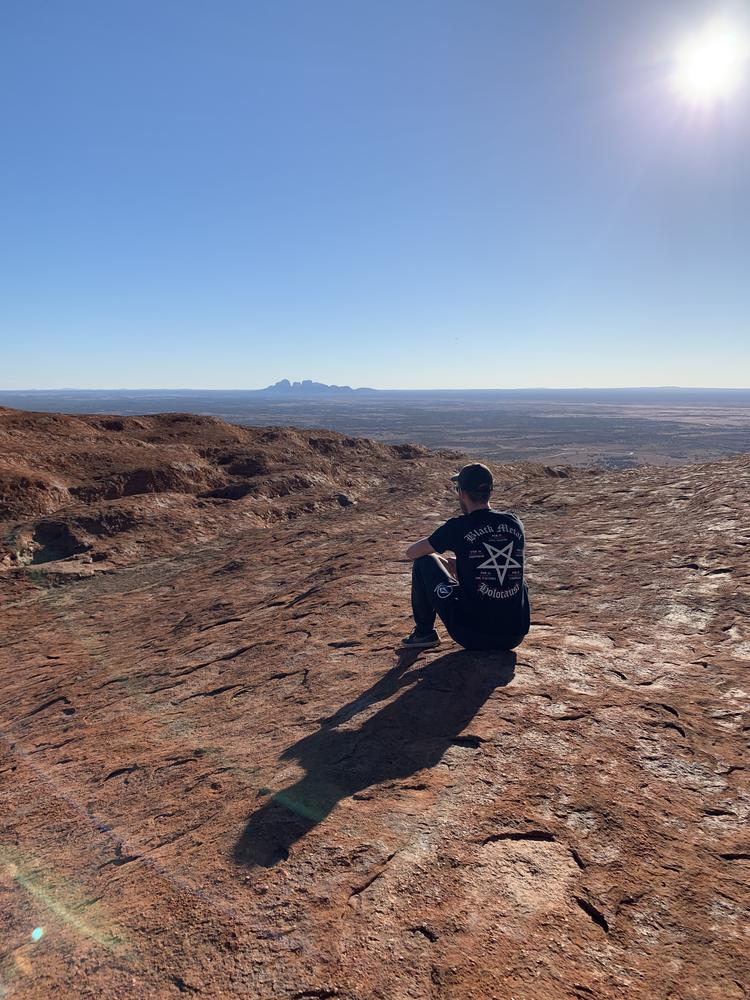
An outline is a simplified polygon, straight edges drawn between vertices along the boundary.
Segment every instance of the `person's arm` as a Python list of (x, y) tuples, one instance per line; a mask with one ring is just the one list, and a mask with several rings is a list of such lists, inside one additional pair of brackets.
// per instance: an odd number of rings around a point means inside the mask
[(428, 538), (423, 538), (409, 546), (406, 551), (406, 557), (409, 559), (414, 560), (423, 556), (436, 552)]
[(451, 520), (436, 529), (432, 534), (410, 545), (406, 552), (407, 558), (414, 560), (423, 556), (435, 553), (439, 554), (452, 547), (452, 533), (453, 521)]

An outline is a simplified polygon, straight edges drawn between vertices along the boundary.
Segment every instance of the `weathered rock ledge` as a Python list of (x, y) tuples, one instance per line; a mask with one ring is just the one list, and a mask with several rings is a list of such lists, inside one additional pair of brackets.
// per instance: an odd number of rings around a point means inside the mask
[[(450, 642), (412, 662), (398, 659), (393, 647), (409, 627), (407, 544), (455, 511), (446, 478), (455, 460), (419, 449), (396, 450), (331, 434), (274, 429), (275, 439), (215, 422), (143, 418), (121, 450), (102, 438), (124, 432), (96, 424), (121, 418), (66, 418), (51, 432), (8, 410), (0, 416), (6, 571), (0, 575), (0, 730), (0, 996), (18, 999), (159, 997), (510, 1000), (597, 998), (733, 1000), (747, 995), (748, 872), (747, 667), (750, 656), (750, 456), (682, 468), (559, 476), (532, 465), (499, 467), (496, 505), (512, 507), (526, 523), (534, 627), (515, 657), (466, 655)], [(45, 561), (38, 526), (50, 520), (68, 526), (88, 549)], [(299, 475), (311, 482), (273, 497), (261, 484)], [(153, 490), (128, 493), (129, 472), (147, 469)], [(215, 495), (237, 483), (254, 487), (234, 500)], [(97, 516), (120, 528), (89, 530), (84, 518)], [(23, 464), (27, 493), (9, 482)]]

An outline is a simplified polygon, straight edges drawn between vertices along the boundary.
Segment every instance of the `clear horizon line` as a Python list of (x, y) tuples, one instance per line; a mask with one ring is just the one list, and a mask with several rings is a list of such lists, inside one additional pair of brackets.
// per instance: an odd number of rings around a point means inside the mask
[[(482, 387), (447, 387), (443, 386), (423, 387), (397, 387), (353, 386), (331, 383), (340, 388), (349, 388), (353, 391), (364, 389), (380, 392), (512, 392), (535, 391), (614, 391), (650, 389), (667, 390), (750, 391), (750, 386), (684, 385), (661, 384), (643, 385), (586, 385), (566, 386), (544, 385)], [(134, 392), (190, 393), (221, 392), (262, 392), (274, 387), (268, 385), (259, 387), (207, 387), (185, 386), (180, 387), (148, 386), (113, 387), (102, 386), (94, 388), (77, 386), (8, 388), (0, 386), (0, 394), (7, 393), (106, 392), (111, 393)]]

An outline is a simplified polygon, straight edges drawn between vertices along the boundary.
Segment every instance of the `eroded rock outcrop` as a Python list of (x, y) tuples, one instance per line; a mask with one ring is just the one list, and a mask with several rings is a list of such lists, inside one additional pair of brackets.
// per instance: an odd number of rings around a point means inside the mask
[(127, 417), (30, 413), (0, 408), (0, 568), (46, 567), (44, 572), (65, 577), (91, 575), (93, 568), (109, 569), (145, 556), (165, 555), (218, 534), (235, 531), (238, 523), (263, 525), (339, 505), (348, 505), (380, 483), (391, 467), (427, 459), (431, 452), (417, 445), (388, 446), (327, 431), (302, 431), (292, 428), (241, 428), (210, 417), (185, 414)]

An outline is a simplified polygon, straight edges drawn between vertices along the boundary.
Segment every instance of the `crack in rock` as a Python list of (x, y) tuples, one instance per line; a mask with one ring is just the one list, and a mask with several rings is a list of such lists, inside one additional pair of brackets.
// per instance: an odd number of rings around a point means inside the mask
[(374, 873), (370, 874), (366, 880), (351, 890), (349, 898), (350, 903), (354, 899), (360, 895), (384, 874), (393, 858), (394, 858), (399, 851), (395, 851), (388, 856), (382, 864), (377, 867)]
[(29, 718), (56, 704), (61, 703), (68, 705), (70, 704), (69, 699), (63, 696), (59, 696), (48, 701), (29, 712), (24, 718)]
[(609, 933), (609, 924), (604, 915), (589, 901), (582, 897), (574, 896), (575, 901), (580, 908), (586, 913), (593, 922), (605, 931), (605, 933)]
[(104, 778), (104, 783), (118, 776), (126, 774), (132, 773), (138, 769), (138, 765), (134, 764), (117, 769), (111, 772)]
[(215, 697), (222, 693), (232, 690), (235, 690), (242, 687), (242, 685), (235, 684), (231, 685), (226, 685), (218, 688), (192, 694), (180, 700), (180, 703), (197, 698), (208, 697)]
[(549, 831), (541, 830), (531, 830), (527, 831), (505, 831), (495, 834), (490, 835), (481, 841), (481, 846), (504, 840), (517, 841), (556, 842), (556, 836)]

